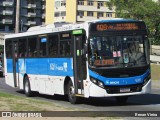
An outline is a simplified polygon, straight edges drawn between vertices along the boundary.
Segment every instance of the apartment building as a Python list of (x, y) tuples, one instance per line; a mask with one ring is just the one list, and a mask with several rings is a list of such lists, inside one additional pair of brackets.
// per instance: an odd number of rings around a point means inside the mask
[[(39, 25), (41, 25), (45, 23), (45, 1), (47, 0), (20, 0), (20, 6), (19, 13), (20, 11), (19, 18), (19, 31), (26, 31), (29, 27)], [(0, 32), (15, 32), (16, 16), (17, 15), (16, 12), (16, 4), (17, 0), (0, 0)]]
[(46, 3), (46, 24), (50, 24), (54, 22), (79, 22), (91, 20), (96, 19), (105, 19), (115, 17), (115, 8), (109, 9), (108, 5), (107, 7), (107, 1), (109, 0), (47, 0)]
[(13, 31), (14, 29), (15, 15), (14, 16), (15, 12), (15, 4), (14, 0), (1, 0), (0, 3), (0, 31), (7, 31), (5, 32)]

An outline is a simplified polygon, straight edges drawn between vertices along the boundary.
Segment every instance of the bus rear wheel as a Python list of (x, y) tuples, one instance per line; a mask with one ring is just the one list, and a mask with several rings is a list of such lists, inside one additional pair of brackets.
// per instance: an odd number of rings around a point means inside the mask
[(31, 97), (33, 94), (33, 92), (31, 91), (29, 79), (27, 76), (24, 78), (24, 91), (27, 97)]
[(79, 98), (76, 96), (75, 95), (75, 90), (72, 82), (70, 81), (69, 81), (67, 89), (68, 95), (68, 99), (71, 104), (75, 104), (79, 102)]
[(118, 104), (126, 104), (127, 100), (128, 100), (128, 96), (118, 96), (120, 97), (116, 97), (116, 100)]

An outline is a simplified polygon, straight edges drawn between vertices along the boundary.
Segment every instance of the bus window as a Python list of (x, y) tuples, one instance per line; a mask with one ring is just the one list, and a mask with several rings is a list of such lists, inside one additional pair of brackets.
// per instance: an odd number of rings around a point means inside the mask
[(60, 55), (63, 56), (71, 56), (71, 48), (70, 50), (71, 46), (71, 41), (69, 40), (65, 40), (67, 41), (60, 41)]
[(18, 45), (18, 49), (19, 53), (18, 57), (22, 58), (27, 56), (27, 46), (26, 46), (27, 44), (27, 40), (25, 39), (19, 39)]
[(5, 42), (6, 48), (5, 46), (6, 54), (6, 58), (11, 58), (12, 56), (12, 41), (10, 40), (6, 40), (6, 44)]
[(28, 57), (37, 57), (38, 53), (37, 52), (37, 38), (35, 37), (31, 38), (29, 38), (28, 41)]
[(48, 37), (48, 41), (49, 55), (51, 57), (59, 55), (58, 54), (58, 35), (51, 35)]
[(47, 43), (46, 45), (47, 42), (47, 38), (46, 37), (42, 37), (41, 39), (40, 37), (40, 49), (39, 53), (41, 57), (45, 57), (47, 53), (46, 54), (47, 50), (46, 52), (46, 47)]

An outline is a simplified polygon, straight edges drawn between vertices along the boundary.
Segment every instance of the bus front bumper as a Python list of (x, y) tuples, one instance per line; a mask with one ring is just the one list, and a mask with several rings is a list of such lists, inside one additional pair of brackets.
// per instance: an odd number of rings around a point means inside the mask
[(131, 96), (135, 95), (146, 94), (151, 92), (151, 80), (149, 80), (146, 85), (143, 86), (141, 91), (137, 92), (133, 92), (121, 93), (115, 93), (111, 94), (107, 93), (107, 90), (102, 88), (98, 86), (93, 83), (90, 85), (89, 92), (89, 96), (92, 97), (109, 97), (124, 96)]

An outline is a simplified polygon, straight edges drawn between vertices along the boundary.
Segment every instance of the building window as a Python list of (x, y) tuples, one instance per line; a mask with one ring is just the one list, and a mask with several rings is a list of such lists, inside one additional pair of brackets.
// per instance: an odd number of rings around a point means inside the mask
[(104, 6), (104, 3), (102, 2), (98, 2), (98, 6), (100, 7)]
[(98, 12), (97, 16), (99, 17), (103, 17), (103, 12)]
[(61, 3), (60, 5), (60, 1), (56, 1), (55, 4), (56, 9), (57, 8), (60, 7)]
[(79, 2), (78, 0), (78, 5), (84, 5), (84, 1), (80, 0)]
[(93, 12), (92, 11), (88, 11), (87, 14), (87, 16), (93, 16)]
[(65, 1), (61, 1), (61, 6), (66, 6), (66, 2)]
[(84, 16), (84, 11), (78, 11), (78, 16)]
[(61, 16), (66, 16), (66, 12), (64, 11), (65, 12), (61, 12)]
[(61, 13), (59, 12), (55, 12), (55, 15), (53, 16), (57, 17), (61, 16)]
[(93, 6), (94, 5), (93, 1), (88, 1), (87, 4), (89, 6)]
[(112, 13), (106, 13), (106, 17), (112, 17)]

